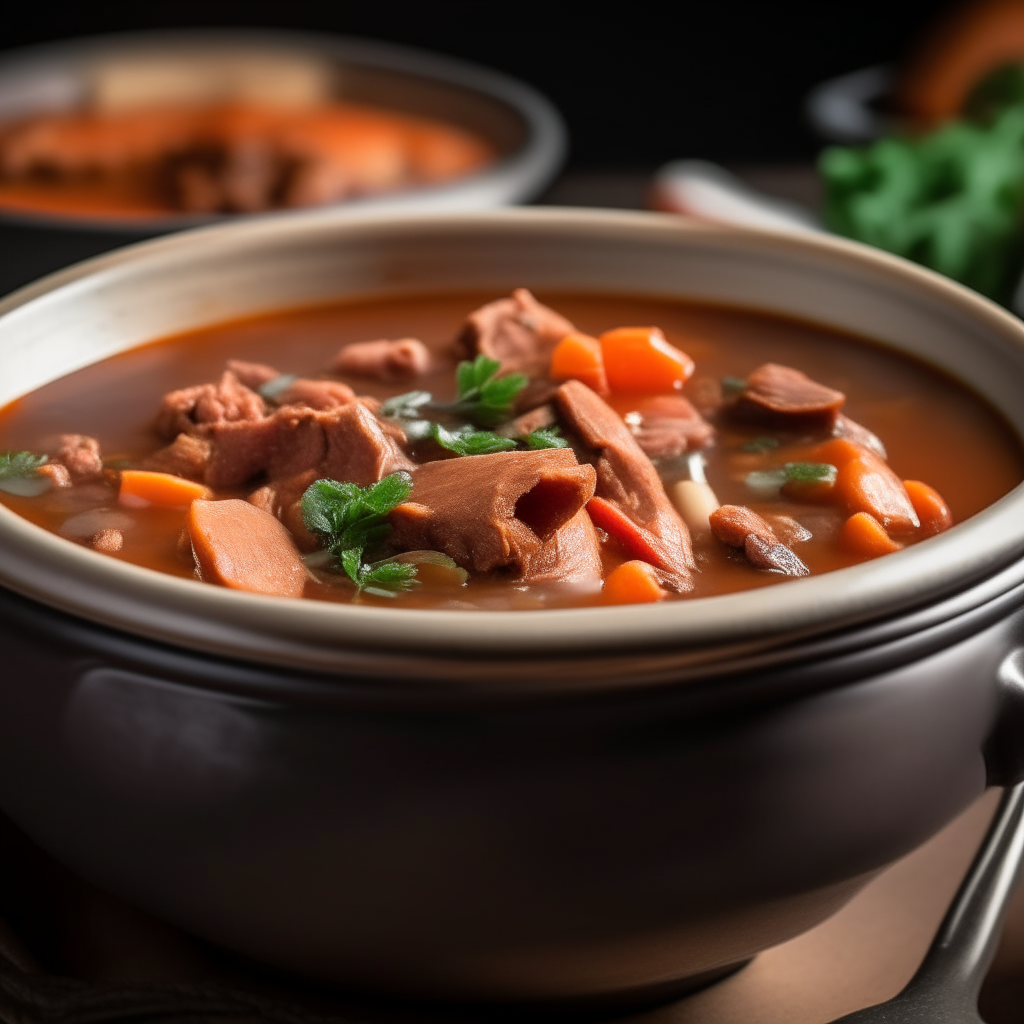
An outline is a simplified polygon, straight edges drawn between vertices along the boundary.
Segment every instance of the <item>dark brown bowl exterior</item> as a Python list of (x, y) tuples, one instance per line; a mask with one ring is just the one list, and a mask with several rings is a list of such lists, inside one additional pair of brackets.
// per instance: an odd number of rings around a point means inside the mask
[(381, 996), (480, 1001), (641, 1001), (746, 958), (823, 920), (882, 867), (932, 835), (990, 784), (1021, 778), (1024, 748), (1017, 647), (1024, 632), (1024, 572), (1014, 567), (996, 596), (983, 584), (902, 624), (893, 621), (791, 649), (776, 667), (632, 690), (520, 697), (453, 688), (398, 689), (355, 676), (303, 674), (176, 649), (94, 625), (0, 589), (0, 805), (38, 842), (84, 877), (205, 939), (287, 972)]

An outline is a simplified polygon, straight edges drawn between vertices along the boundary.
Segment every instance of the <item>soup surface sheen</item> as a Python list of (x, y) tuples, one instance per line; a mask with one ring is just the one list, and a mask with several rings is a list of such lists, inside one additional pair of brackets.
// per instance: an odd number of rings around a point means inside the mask
[[(847, 396), (841, 412), (885, 442), (888, 463), (900, 480), (925, 481), (942, 496), (956, 524), (1004, 496), (1024, 478), (1024, 452), (1009, 426), (975, 394), (940, 372), (879, 346), (816, 326), (749, 312), (654, 299), (574, 294), (543, 294), (540, 300), (594, 338), (624, 324), (658, 325), (670, 345), (689, 355), (697, 368), (677, 393), (691, 398), (715, 429), (695, 465), (691, 451), (652, 460), (666, 488), (702, 473), (721, 505), (744, 507), (767, 518), (781, 542), (812, 575), (865, 561), (865, 552), (842, 541), (852, 506), (820, 495), (780, 493), (769, 477), (787, 463), (818, 465), (813, 455), (831, 434), (720, 413), (722, 380), (735, 390), (762, 363), (784, 364)], [(452, 346), (469, 312), (499, 296), (470, 292), (340, 304), (285, 312), (208, 328), (145, 345), (63, 377), (0, 410), (0, 450), (51, 452), (54, 436), (71, 433), (95, 438), (102, 449), (105, 473), (89, 482), (26, 497), (0, 491), (0, 502), (43, 528), (88, 544), (91, 538), (64, 527), (72, 518), (93, 510), (115, 510), (124, 526), (113, 557), (186, 579), (199, 575), (187, 537), (188, 508), (118, 501), (118, 471), (142, 462), (167, 443), (154, 432), (154, 417), (166, 392), (218, 380), (228, 359), (267, 364), (284, 374), (346, 382), (359, 394), (382, 399), (415, 389), (430, 392), (438, 405), (455, 397), (456, 354)], [(477, 572), (456, 554), (455, 560), (471, 570), (465, 584), (423, 565), (418, 585), (391, 598), (357, 591), (343, 572), (323, 558), (306, 556), (312, 575), (303, 583), (306, 598), (345, 602), (357, 600), (383, 606), (530, 609), (612, 603), (600, 580), (573, 584), (546, 578), (528, 579), (507, 566)], [(771, 585), (803, 573), (761, 569), (749, 551), (706, 530), (692, 529), (693, 571), (660, 573), (661, 598), (688, 599)], [(418, 338), (430, 349), (434, 364), (426, 374), (394, 383), (326, 370), (341, 348), (357, 341)], [(604, 577), (638, 554), (590, 505)], [(609, 405), (636, 428), (645, 398), (620, 389), (606, 397)], [(429, 440), (406, 446), (416, 462), (454, 458)], [(214, 487), (214, 498), (247, 498), (261, 485), (261, 477), (240, 485)], [(894, 531), (894, 547), (926, 540), (927, 530)], [(587, 458), (562, 421), (581, 463)]]

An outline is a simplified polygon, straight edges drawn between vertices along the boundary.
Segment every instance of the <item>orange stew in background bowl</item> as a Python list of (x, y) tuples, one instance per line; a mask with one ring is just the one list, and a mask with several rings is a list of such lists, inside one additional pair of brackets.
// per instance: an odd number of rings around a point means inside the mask
[(73, 542), (151, 569), (253, 593), (415, 608), (529, 609), (684, 600), (770, 585), (863, 562), (927, 540), (999, 499), (1024, 478), (1024, 452), (1010, 427), (977, 395), (937, 370), (862, 339), (772, 316), (665, 300), (570, 294), (536, 297), (522, 288), (507, 296), (463, 294), (356, 302), (285, 312), (199, 330), (140, 347), (65, 376), (0, 410), (0, 501), (23, 517)]
[(236, 100), (210, 104), (160, 103), (114, 110), (90, 109), (38, 114), (0, 124), (0, 208), (74, 216), (149, 217), (173, 214), (250, 213), (273, 209), (313, 206), (444, 183), (481, 169), (497, 158), (488, 141), (453, 125), (366, 105), (321, 101), (298, 107)]

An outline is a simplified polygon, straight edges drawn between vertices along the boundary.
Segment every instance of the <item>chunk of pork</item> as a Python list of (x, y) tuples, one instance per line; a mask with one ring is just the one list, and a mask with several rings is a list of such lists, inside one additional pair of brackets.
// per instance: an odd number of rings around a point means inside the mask
[(634, 421), (627, 415), (627, 421), (641, 449), (652, 459), (673, 457), (707, 446), (714, 439), (714, 429), (698, 412), (687, 398), (680, 395), (663, 395), (642, 400), (637, 407)]
[[(398, 550), (430, 549), (445, 552), (462, 567), (478, 573), (508, 566), (520, 576), (534, 569), (541, 573), (557, 573), (556, 551), (550, 551), (540, 563), (535, 562), (543, 546), (580, 513), (594, 492), (595, 474), (592, 467), (579, 465), (571, 451), (566, 448), (465, 457), (428, 463), (413, 470), (413, 490), (409, 500), (388, 515), (393, 528), (389, 543)], [(579, 561), (579, 551), (573, 551), (574, 565)]]
[(64, 466), (73, 483), (79, 483), (94, 479), (102, 474), (103, 468), (99, 442), (91, 437), (79, 434), (63, 434), (58, 437), (48, 452), (51, 462)]
[(196, 481), (204, 480), (211, 452), (211, 442), (205, 438), (181, 432), (172, 443), (145, 458), (140, 464), (141, 469), (167, 473)]
[(602, 580), (602, 564), (599, 539), (591, 518), (585, 510), (581, 510), (542, 544), (538, 551), (527, 560), (522, 575), (523, 582), (531, 584), (544, 583), (563, 583), (583, 587), (599, 588)]
[(319, 476), (366, 485), (400, 469), (411, 469), (415, 466), (405, 455), (394, 438), (385, 433), (376, 417), (363, 404), (352, 402), (325, 412), (300, 406), (284, 406), (271, 415), (256, 421), (223, 422), (209, 427), (212, 450), (204, 482), (214, 488), (239, 486), (262, 472), (273, 481), (315, 469)]
[(164, 396), (156, 420), (156, 431), (170, 441), (181, 433), (203, 433), (212, 427), (227, 423), (250, 423), (260, 420), (266, 414), (266, 405), (261, 396), (243, 384), (235, 374), (229, 370), (224, 372), (218, 384), (203, 384), (171, 392)]
[(747, 378), (745, 390), (741, 393), (735, 409), (739, 414), (769, 420), (784, 426), (833, 426), (846, 397), (842, 392), (817, 383), (800, 371), (780, 364), (767, 363), (753, 371)]
[(428, 348), (419, 339), (406, 338), (394, 340), (385, 339), (349, 344), (340, 349), (329, 367), (331, 371), (339, 374), (372, 377), (387, 382), (426, 374), (431, 368), (431, 356)]
[(808, 576), (809, 570), (799, 557), (788, 547), (782, 543), (768, 522), (752, 510), (744, 506), (724, 505), (712, 512), (709, 518), (712, 534), (724, 544), (742, 549), (748, 561), (754, 568), (792, 576)]
[(597, 494), (615, 505), (643, 534), (647, 545), (658, 554), (660, 568), (686, 578), (695, 567), (689, 531), (666, 494), (657, 471), (619, 415), (593, 391), (579, 381), (570, 380), (561, 385), (556, 394), (559, 411), (568, 428), (597, 453)]
[(485, 305), (470, 314), (455, 342), (456, 352), (461, 359), (472, 359), (481, 354), (499, 361), (502, 373), (522, 372), (532, 377), (546, 376), (549, 368), (551, 353), (560, 340), (577, 329), (571, 322), (556, 312), (538, 302), (526, 288), (518, 288), (510, 296)]

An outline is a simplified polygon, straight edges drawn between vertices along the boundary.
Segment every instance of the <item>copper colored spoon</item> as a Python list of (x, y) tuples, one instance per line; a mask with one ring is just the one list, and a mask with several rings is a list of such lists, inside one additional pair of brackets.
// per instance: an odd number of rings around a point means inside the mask
[(832, 1024), (983, 1024), (978, 1008), (978, 995), (997, 946), (1003, 920), (1024, 852), (1024, 783), (1006, 790), (984, 841), (918, 971), (904, 989), (890, 1001), (846, 1015)]

